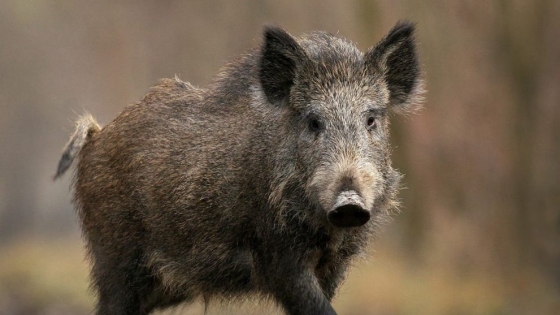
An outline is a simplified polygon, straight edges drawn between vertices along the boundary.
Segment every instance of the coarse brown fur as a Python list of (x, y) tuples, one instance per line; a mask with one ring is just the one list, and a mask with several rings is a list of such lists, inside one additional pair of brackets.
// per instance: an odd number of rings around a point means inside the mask
[(411, 23), (398, 23), (381, 42), (363, 54), (350, 42), (326, 33), (315, 33), (296, 39), (280, 28), (265, 28), (263, 45), (227, 65), (206, 89), (197, 88), (178, 79), (164, 79), (139, 102), (129, 106), (113, 121), (101, 129), (90, 116), (81, 120), (63, 155), (56, 176), (62, 175), (77, 156), (75, 199), (92, 263), (93, 286), (98, 294), (97, 314), (147, 314), (153, 310), (200, 297), (229, 299), (255, 295), (275, 300), (290, 314), (336, 314), (329, 304), (352, 258), (363, 251), (375, 230), (397, 207), (396, 196), (400, 175), (391, 167), (388, 112), (410, 112), (418, 102), (422, 91)]

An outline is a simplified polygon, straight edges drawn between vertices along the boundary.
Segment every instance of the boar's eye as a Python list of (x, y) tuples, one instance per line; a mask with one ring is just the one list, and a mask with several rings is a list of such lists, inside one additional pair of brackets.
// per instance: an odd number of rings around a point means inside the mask
[(373, 116), (368, 116), (366, 123), (366, 128), (369, 130), (373, 130), (377, 128), (377, 121), (376, 117), (372, 115)]
[(308, 127), (311, 132), (315, 132), (316, 133), (322, 130), (323, 128), (322, 122), (320, 121), (318, 117), (312, 114), (311, 114), (307, 116), (308, 123)]

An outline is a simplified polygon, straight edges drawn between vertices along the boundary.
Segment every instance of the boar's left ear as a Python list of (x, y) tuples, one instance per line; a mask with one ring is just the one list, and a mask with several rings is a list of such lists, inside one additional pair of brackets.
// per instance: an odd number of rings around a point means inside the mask
[(261, 86), (269, 102), (275, 104), (283, 101), (288, 98), (296, 76), (296, 72), (302, 61), (306, 56), (305, 52), (292, 36), (282, 29), (277, 27), (267, 26), (264, 30), (264, 42), (261, 51), (260, 68), (259, 73)]
[(397, 112), (410, 112), (420, 107), (420, 103), (422, 99), (422, 82), (420, 78), (420, 71), (414, 38), (414, 24), (405, 21), (397, 23), (389, 33), (375, 46), (367, 51), (364, 57), (365, 63), (367, 70), (374, 75), (380, 75), (385, 82), (389, 92), (389, 97), (390, 107)]

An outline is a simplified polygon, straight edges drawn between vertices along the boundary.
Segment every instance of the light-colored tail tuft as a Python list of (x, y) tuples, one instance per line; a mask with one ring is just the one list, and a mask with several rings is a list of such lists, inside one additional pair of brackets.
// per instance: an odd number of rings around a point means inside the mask
[(100, 126), (90, 114), (86, 114), (80, 118), (77, 122), (77, 126), (75, 132), (71, 137), (69, 141), (64, 148), (62, 156), (59, 162), (57, 170), (53, 180), (57, 179), (65, 173), (72, 164), (76, 156), (79, 152), (89, 137), (101, 130)]

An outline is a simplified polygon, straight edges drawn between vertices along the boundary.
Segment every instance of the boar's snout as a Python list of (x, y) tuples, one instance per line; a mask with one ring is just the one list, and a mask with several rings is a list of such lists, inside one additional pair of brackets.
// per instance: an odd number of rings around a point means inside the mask
[(335, 201), (333, 208), (327, 213), (327, 217), (330, 223), (338, 227), (357, 227), (363, 225), (369, 221), (371, 213), (365, 206), (363, 200), (357, 192), (353, 190), (345, 191), (340, 193)]

